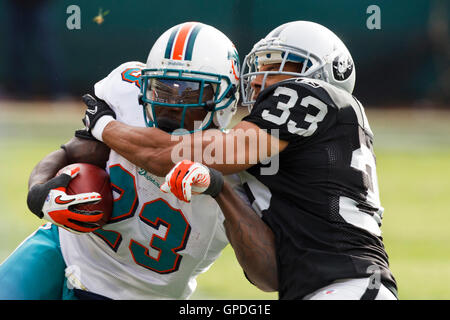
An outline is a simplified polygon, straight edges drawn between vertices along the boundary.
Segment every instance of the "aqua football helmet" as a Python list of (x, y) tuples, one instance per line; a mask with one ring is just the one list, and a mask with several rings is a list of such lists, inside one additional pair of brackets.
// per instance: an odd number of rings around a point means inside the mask
[[(263, 75), (261, 92), (264, 88), (267, 76), (273, 74), (285, 74), (293, 77), (304, 77), (322, 80), (341, 88), (352, 94), (355, 82), (355, 67), (350, 53), (344, 44), (332, 31), (317, 23), (306, 21), (294, 21), (282, 25), (274, 29), (264, 38), (255, 44), (252, 50), (244, 59), (241, 77), (241, 88), (243, 104), (251, 106), (255, 101), (251, 84), (252, 80), (258, 75)], [(301, 64), (300, 72), (288, 72), (283, 70), (287, 61)], [(281, 64), (278, 71), (261, 71), (260, 67), (267, 64)]]
[[(185, 129), (190, 128), (189, 132), (206, 129), (213, 123), (219, 128), (226, 128), (229, 124), (233, 115), (236, 111), (238, 96), (240, 65), (238, 54), (234, 45), (223, 33), (211, 26), (196, 22), (187, 22), (175, 26), (163, 33), (155, 43), (148, 56), (146, 69), (142, 70), (141, 81), (141, 101), (144, 107), (144, 115), (147, 126), (160, 128), (171, 133), (178, 128)], [(188, 113), (198, 109), (203, 110), (204, 117), (194, 125), (186, 123)], [(158, 117), (165, 112), (166, 117)], [(173, 118), (167, 120), (168, 116)]]

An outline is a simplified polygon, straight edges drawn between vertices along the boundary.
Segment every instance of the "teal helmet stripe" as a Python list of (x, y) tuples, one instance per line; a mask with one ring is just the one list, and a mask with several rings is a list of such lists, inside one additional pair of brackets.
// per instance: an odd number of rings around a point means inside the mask
[(167, 59), (170, 59), (171, 55), (172, 49), (176, 35), (180, 27), (176, 27), (178, 28), (174, 28), (174, 29), (170, 35), (166, 48), (165, 52), (165, 56), (163, 56)]
[(198, 23), (192, 30), (187, 43), (185, 53), (185, 59), (183, 60), (192, 60), (192, 54), (195, 41), (197, 36), (199, 32), (202, 27), (202, 24)]

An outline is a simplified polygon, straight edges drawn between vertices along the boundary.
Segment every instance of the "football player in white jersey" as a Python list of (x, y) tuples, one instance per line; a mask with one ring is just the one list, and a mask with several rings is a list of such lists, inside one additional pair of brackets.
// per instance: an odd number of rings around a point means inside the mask
[[(273, 233), (251, 210), (246, 212), (249, 223), (242, 228), (224, 228), (224, 218), (218, 205), (210, 195), (215, 196), (218, 190), (210, 189), (187, 204), (170, 194), (159, 191), (164, 179), (134, 164), (96, 140), (86, 131), (80, 129), (72, 140), (43, 159), (34, 169), (29, 180), (28, 206), (36, 215), (51, 222), (41, 227), (21, 244), (0, 266), (0, 299), (188, 299), (195, 289), (197, 275), (207, 270), (228, 243), (227, 235), (245, 238), (233, 246), (237, 254), (248, 257), (244, 270), (257, 286), (266, 291), (276, 291), (276, 275), (267, 276), (264, 260), (274, 262)], [(172, 134), (177, 128), (192, 132), (210, 127), (226, 128), (236, 108), (239, 67), (237, 52), (231, 41), (220, 31), (203, 23), (189, 22), (172, 27), (161, 35), (150, 51), (147, 63), (127, 62), (114, 69), (107, 77), (95, 84), (95, 96), (85, 95), (82, 100), (88, 105), (89, 117), (84, 118), (87, 126), (115, 118), (120, 121), (137, 127), (156, 126)], [(91, 163), (106, 169), (110, 176), (114, 197), (113, 211), (109, 223), (100, 228), (97, 222), (103, 215), (76, 212), (70, 205), (85, 203), (84, 195), (65, 195), (65, 189), (71, 180), (76, 178), (77, 170), (67, 171), (55, 178), (56, 172), (68, 164), (82, 162)], [(65, 204), (57, 199), (72, 200), (70, 204)], [(237, 196), (233, 202), (245, 204)], [(141, 90), (152, 94), (141, 97)], [(236, 217), (225, 217), (231, 224)], [(91, 193), (95, 198), (98, 202), (99, 195)]]
[[(277, 27), (255, 45), (245, 59), (241, 79), (243, 103), (250, 106), (250, 113), (226, 135), (216, 137), (215, 144), (221, 139), (224, 149), (238, 141), (240, 135), (251, 136), (251, 131), (259, 140), (256, 146), (261, 147), (274, 139), (278, 148), (266, 148), (270, 151), (264, 159), (257, 151), (257, 165), (248, 157), (254, 147), (248, 142), (233, 150), (234, 156), (212, 164), (203, 163), (225, 174), (240, 172), (248, 196), (253, 207), (275, 233), (279, 299), (396, 299), (396, 281), (390, 269), (380, 230), (383, 209), (380, 203), (375, 158), (373, 152), (373, 135), (362, 105), (352, 94), (355, 81), (355, 67), (350, 53), (342, 41), (330, 30), (316, 23), (305, 21), (294, 21)], [(169, 172), (164, 190), (170, 191), (180, 199), (189, 200), (191, 194), (201, 192), (205, 179), (220, 180), (214, 172), (209, 176), (207, 168), (195, 162), (180, 162), (172, 170), (170, 152), (184, 144), (209, 148), (212, 143), (200, 135), (178, 142), (156, 128), (133, 128), (117, 121), (110, 121), (106, 126), (90, 128), (110, 147), (141, 166), (162, 175)], [(238, 211), (220, 192), (217, 198), (225, 215)], [(264, 163), (267, 159), (278, 160), (278, 170), (268, 174)], [(185, 158), (196, 161), (191, 155)], [(240, 162), (228, 160), (245, 159)]]

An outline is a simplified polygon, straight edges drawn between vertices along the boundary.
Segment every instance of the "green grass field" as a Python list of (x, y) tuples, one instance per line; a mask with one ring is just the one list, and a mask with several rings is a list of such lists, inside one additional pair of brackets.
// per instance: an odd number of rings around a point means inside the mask
[[(385, 210), (383, 222), (383, 235), (391, 266), (399, 286), (400, 299), (450, 299), (450, 112), (440, 112), (428, 110), (379, 110), (369, 109), (367, 113), (376, 137), (375, 142), (381, 198)], [(77, 104), (23, 104), (1, 102), (0, 109), (0, 212), (2, 216), (0, 226), (0, 261), (4, 260), (22, 240), (44, 222), (29, 212), (26, 205), (27, 183), (28, 177), (35, 164), (44, 156), (71, 138), (75, 129), (81, 124), (82, 106)], [(229, 245), (209, 271), (198, 278), (198, 288), (192, 299), (277, 299), (277, 294), (261, 292), (248, 283), (235, 259), (233, 249)]]

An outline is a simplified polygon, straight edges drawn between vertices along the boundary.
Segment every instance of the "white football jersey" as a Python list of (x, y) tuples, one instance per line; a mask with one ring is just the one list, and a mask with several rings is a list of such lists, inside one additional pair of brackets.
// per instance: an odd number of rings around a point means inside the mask
[[(228, 243), (223, 224), (224, 219), (219, 207), (212, 197), (204, 195), (193, 196), (191, 203), (180, 202), (175, 196), (161, 192), (159, 188), (164, 180), (134, 165), (112, 150), (106, 167), (110, 175), (114, 198), (114, 206), (111, 222), (93, 233), (77, 235), (60, 228), (61, 249), (68, 268), (66, 274), (71, 274), (68, 278), (71, 285), (114, 299), (187, 299), (196, 288), (196, 276), (208, 269)], [(121, 65), (95, 85), (95, 94), (107, 102), (116, 113), (117, 120), (131, 125), (145, 127), (142, 106), (138, 104), (140, 70), (146, 66), (139, 62), (129, 62)]]

